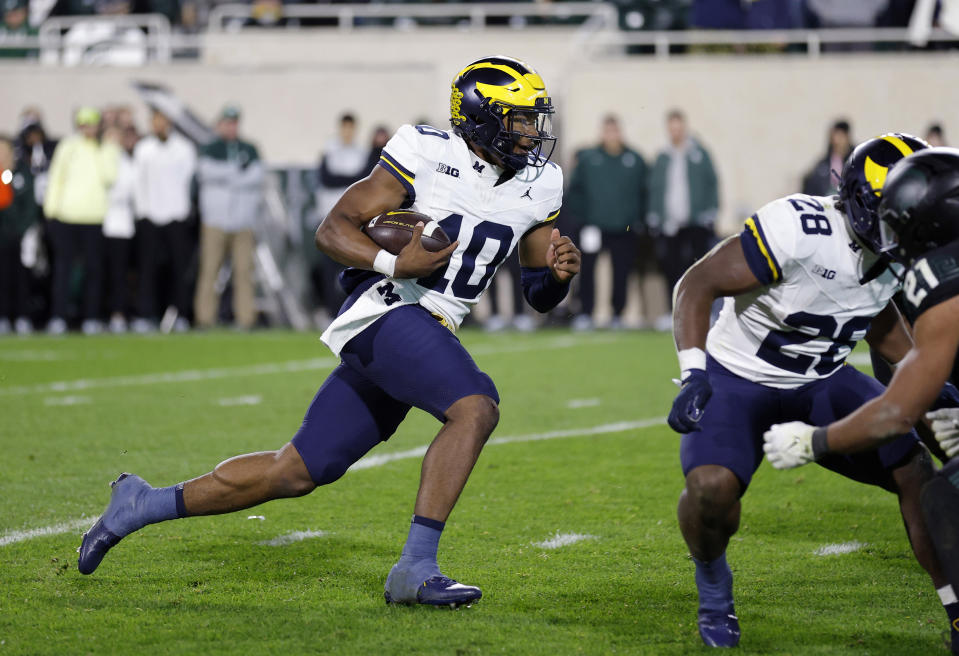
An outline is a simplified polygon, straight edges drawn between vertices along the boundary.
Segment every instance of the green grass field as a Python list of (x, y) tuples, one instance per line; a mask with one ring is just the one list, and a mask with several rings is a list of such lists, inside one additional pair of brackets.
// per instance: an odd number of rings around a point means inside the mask
[[(451, 577), (483, 587), (483, 600), (467, 610), (386, 607), (382, 585), (405, 540), (419, 473), (420, 458), (402, 453), (428, 444), (439, 423), (415, 410), (394, 437), (371, 454), (397, 454), (396, 459), (373, 461), (305, 498), (279, 501), (223, 517), (194, 518), (147, 527), (113, 549), (94, 576), (80, 576), (75, 567), (79, 537), (108, 500), (108, 483), (121, 471), (136, 472), (155, 485), (166, 485), (202, 474), (230, 455), (279, 447), (294, 433), (313, 394), (335, 362), (315, 334), (270, 332), (247, 335), (219, 333), (166, 337), (39, 338), (0, 340), (0, 654), (302, 654), (680, 654), (704, 652), (695, 628), (696, 597), (691, 564), (677, 526), (674, 507), (682, 485), (677, 436), (662, 422), (674, 394), (675, 357), (668, 334), (626, 333), (573, 336), (564, 332), (495, 336), (466, 331), (462, 340), (496, 382), (502, 398), (500, 422), (452, 516), (440, 546), (440, 564)], [(743, 633), (742, 654), (945, 654), (946, 619), (932, 586), (912, 557), (893, 496), (813, 467), (778, 473), (764, 463), (744, 501), (743, 526), (729, 548)], [(558, 549), (536, 546), (559, 533), (593, 536)], [(851, 553), (818, 557), (817, 548), (856, 541), (866, 545)], [(310, 530), (315, 536), (272, 546), (270, 540)]]

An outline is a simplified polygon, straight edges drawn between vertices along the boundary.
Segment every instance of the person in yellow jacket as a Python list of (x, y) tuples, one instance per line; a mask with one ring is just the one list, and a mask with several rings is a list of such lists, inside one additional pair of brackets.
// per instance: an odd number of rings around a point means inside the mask
[(94, 108), (85, 107), (78, 110), (75, 117), (77, 133), (62, 140), (54, 152), (49, 172), (49, 184), (44, 201), (44, 211), (48, 219), (53, 253), (53, 283), (50, 320), (47, 331), (52, 334), (63, 334), (67, 328), (66, 320), (69, 297), (69, 282), (74, 264), (78, 259), (84, 271), (83, 318), (82, 329), (85, 334), (97, 334), (103, 329), (100, 321), (103, 266), (103, 244), (102, 225), (108, 206), (108, 193), (117, 175), (119, 148), (115, 143), (100, 138), (100, 112)]

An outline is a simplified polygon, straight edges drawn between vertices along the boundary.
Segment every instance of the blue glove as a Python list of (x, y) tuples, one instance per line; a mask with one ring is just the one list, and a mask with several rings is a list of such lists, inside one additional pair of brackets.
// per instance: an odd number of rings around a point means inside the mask
[(930, 410), (936, 410), (944, 408), (948, 408), (959, 407), (959, 391), (953, 384), (946, 382), (939, 395), (932, 405)]
[(712, 389), (706, 371), (699, 369), (690, 369), (689, 374), (683, 382), (682, 387), (674, 402), (668, 417), (668, 424), (675, 431), (681, 433), (688, 433), (699, 429), (698, 423), (703, 416), (705, 407), (712, 394)]

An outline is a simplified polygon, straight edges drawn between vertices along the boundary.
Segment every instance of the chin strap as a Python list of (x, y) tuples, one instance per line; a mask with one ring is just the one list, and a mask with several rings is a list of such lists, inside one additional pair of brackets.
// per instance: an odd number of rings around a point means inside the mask
[(884, 256), (880, 256), (878, 260), (869, 268), (859, 280), (859, 284), (862, 285), (868, 284), (883, 274), (888, 267), (890, 262), (888, 258)]

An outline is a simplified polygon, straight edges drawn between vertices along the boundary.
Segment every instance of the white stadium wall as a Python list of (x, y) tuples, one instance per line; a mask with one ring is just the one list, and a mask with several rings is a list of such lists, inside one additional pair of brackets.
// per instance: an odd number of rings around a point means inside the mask
[(23, 105), (40, 105), (52, 134), (68, 132), (71, 109), (83, 104), (130, 103), (138, 107), (138, 123), (145, 128), (147, 116), (130, 83), (137, 80), (166, 84), (202, 118), (212, 118), (227, 100), (243, 106), (243, 132), (258, 144), (269, 163), (311, 164), (333, 132), (337, 115), (348, 109), (358, 115), (364, 140), (375, 123), (391, 126), (422, 119), (444, 126), (450, 78), (463, 64), (484, 54), (509, 53), (536, 65), (546, 80), (558, 106), (559, 162), (568, 163), (576, 149), (592, 142), (601, 116), (612, 111), (623, 119), (628, 140), (649, 158), (664, 144), (664, 114), (672, 106), (686, 111), (692, 128), (714, 155), (721, 182), (721, 227), (728, 232), (766, 200), (797, 189), (802, 175), (824, 152), (827, 126), (838, 116), (848, 117), (858, 140), (892, 129), (921, 133), (932, 120), (943, 123), (947, 137), (959, 136), (959, 121), (953, 116), (959, 106), (959, 56), (952, 54), (845, 54), (808, 58), (804, 56), (682, 56), (664, 60), (647, 57), (585, 57), (577, 51), (575, 32), (564, 30), (487, 30), (481, 34), (454, 30), (257, 32), (206, 35), (203, 61), (142, 68), (70, 68), (29, 63), (0, 63), (0, 125), (12, 132)]

